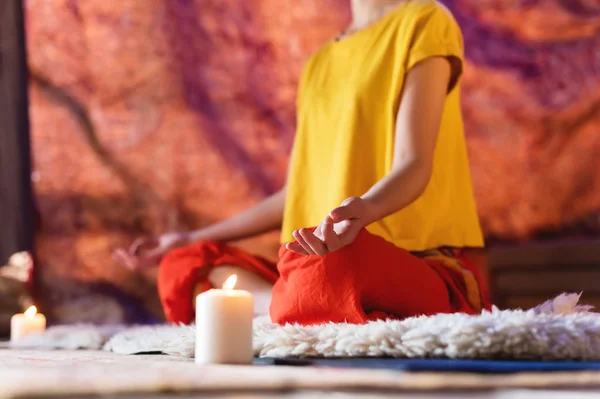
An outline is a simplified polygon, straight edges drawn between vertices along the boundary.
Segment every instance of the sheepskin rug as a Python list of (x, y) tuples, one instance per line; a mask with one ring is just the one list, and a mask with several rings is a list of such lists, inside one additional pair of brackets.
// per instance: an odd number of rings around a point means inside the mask
[[(580, 294), (564, 294), (530, 310), (501, 310), (497, 309), (474, 316), (462, 314), (443, 314), (426, 317), (418, 317), (397, 321), (378, 321), (360, 325), (335, 323), (313, 326), (288, 325), (282, 326), (270, 323), (268, 317), (256, 317), (254, 328), (254, 350), (258, 357), (369, 357), (487, 359), (600, 360), (600, 313), (590, 312), (590, 307), (577, 305)], [(73, 340), (69, 338), (70, 332), (64, 328), (59, 331), (50, 329), (43, 334), (27, 337), (12, 346), (26, 348), (59, 349), (63, 346), (73, 350), (74, 346), (68, 344), (76, 339), (82, 349), (102, 349), (121, 354), (132, 354), (158, 352), (166, 354), (188, 357), (194, 357), (195, 326), (162, 325), (127, 328), (115, 328), (109, 339), (105, 329), (100, 333), (89, 326), (72, 327)], [(85, 330), (95, 338), (86, 341), (80, 330)]]

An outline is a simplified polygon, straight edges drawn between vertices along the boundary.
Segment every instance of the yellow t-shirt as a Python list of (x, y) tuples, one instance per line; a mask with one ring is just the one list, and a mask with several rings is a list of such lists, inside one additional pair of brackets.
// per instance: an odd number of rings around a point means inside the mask
[[(401, 5), (370, 26), (340, 41), (330, 41), (310, 58), (305, 66), (299, 87), (297, 131), (290, 166), (282, 235), (282, 242), (293, 241), (292, 230), (318, 225), (328, 213), (348, 197), (362, 195), (391, 170), (393, 155), (396, 117), (406, 72), (417, 63), (431, 56), (453, 56), (462, 61), (456, 75), (462, 73), (463, 43), (460, 29), (448, 10), (434, 0), (414, 0)], [(449, 88), (435, 151), (432, 176), (424, 193), (409, 206), (367, 227), (369, 231), (404, 249), (418, 251), (444, 246), (461, 247), (482, 247), (483, 241), (472, 190), (460, 104), (459, 82)], [(422, 117), (428, 117), (426, 108)]]

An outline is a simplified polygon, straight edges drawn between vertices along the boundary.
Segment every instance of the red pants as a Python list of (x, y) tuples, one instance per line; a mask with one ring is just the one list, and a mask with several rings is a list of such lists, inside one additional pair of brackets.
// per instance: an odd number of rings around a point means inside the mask
[(432, 251), (422, 256), (416, 256), (386, 241), (363, 230), (352, 244), (338, 251), (322, 256), (301, 256), (281, 248), (279, 264), (275, 265), (263, 259), (249, 255), (235, 248), (215, 242), (202, 242), (172, 251), (163, 260), (160, 266), (158, 286), (161, 299), (167, 319), (171, 322), (190, 323), (193, 319), (193, 291), (198, 284), (205, 284), (208, 289), (207, 278), (210, 268), (222, 265), (233, 265), (258, 273), (269, 281), (274, 282), (270, 312), (272, 320), (277, 323), (287, 323), (316, 324), (330, 322), (363, 323), (374, 319), (397, 318), (453, 312), (478, 313), (489, 305), (480, 291), (476, 272), (461, 253), (445, 254), (441, 251)]

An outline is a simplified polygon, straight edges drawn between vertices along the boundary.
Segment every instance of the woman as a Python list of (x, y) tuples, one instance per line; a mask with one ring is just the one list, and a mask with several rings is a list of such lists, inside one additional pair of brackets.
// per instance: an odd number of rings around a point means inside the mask
[[(461, 32), (448, 10), (434, 0), (352, 0), (352, 23), (342, 34), (322, 47), (307, 62), (301, 78), (298, 95), (298, 126), (286, 188), (234, 218), (191, 233), (171, 234), (160, 237), (149, 250), (140, 251), (148, 242), (137, 243), (129, 252), (119, 251), (120, 258), (133, 268), (154, 264), (172, 248), (193, 244), (170, 252), (161, 263), (159, 290), (169, 321), (191, 322), (193, 292), (215, 266), (234, 265), (259, 274), (274, 284), (270, 312), (275, 323), (296, 322), (307, 324), (344, 321), (358, 323), (379, 318), (424, 315), (446, 312), (478, 313), (486, 305), (474, 272), (465, 260), (462, 249), (484, 246), (472, 191), (460, 108), (459, 85), (463, 69), (463, 45)], [(283, 245), (277, 266), (222, 244), (281, 228)]]

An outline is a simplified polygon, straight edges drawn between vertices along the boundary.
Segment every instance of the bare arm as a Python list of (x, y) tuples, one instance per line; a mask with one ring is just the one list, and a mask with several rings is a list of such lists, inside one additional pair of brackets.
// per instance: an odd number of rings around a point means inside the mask
[(286, 187), (245, 211), (231, 218), (193, 232), (186, 233), (186, 241), (193, 242), (201, 240), (211, 240), (227, 242), (248, 238), (275, 230), (281, 228), (286, 194)]
[(434, 152), (451, 74), (451, 66), (447, 59), (440, 57), (427, 59), (416, 65), (408, 72), (397, 117), (394, 154), (392, 170), (388, 175), (374, 185), (362, 198), (367, 204), (367, 213), (364, 221), (366, 225), (381, 219), (402, 209), (417, 199), (428, 185), (432, 171)]
[(279, 191), (246, 211), (229, 219), (192, 232), (167, 233), (153, 239), (139, 239), (128, 249), (117, 249), (113, 255), (122, 263), (133, 270), (137, 270), (155, 266), (168, 251), (174, 248), (187, 245), (197, 241), (208, 240), (228, 242), (247, 238), (281, 228), (282, 223), (286, 192), (285, 187)]

